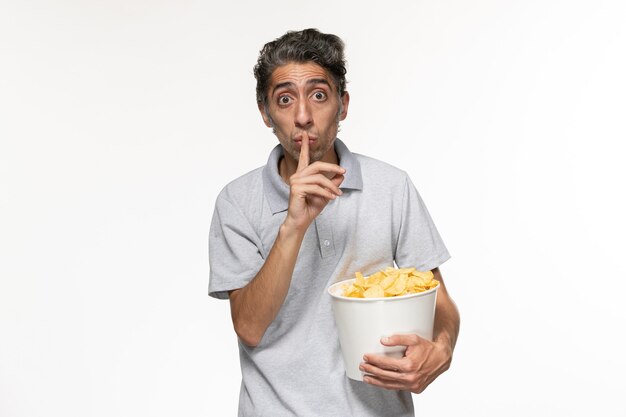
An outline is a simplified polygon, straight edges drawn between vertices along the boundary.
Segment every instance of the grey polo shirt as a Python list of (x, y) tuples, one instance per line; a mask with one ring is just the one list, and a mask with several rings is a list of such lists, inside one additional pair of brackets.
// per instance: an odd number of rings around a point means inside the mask
[[(353, 277), (357, 270), (367, 275), (395, 264), (399, 267), (415, 267), (420, 270), (432, 270), (447, 260), (450, 256), (421, 198), (406, 173), (381, 161), (350, 152), (338, 138), (334, 144), (341, 166), (347, 170), (341, 187), (344, 194), (329, 203), (306, 232), (295, 267), (290, 288), (280, 311), (265, 333), (258, 346), (251, 348), (239, 341), (242, 378), (239, 406), (239, 416), (414, 416), (410, 392), (385, 390), (346, 378), (327, 288), (335, 282)], [(278, 173), (278, 164), (284, 149), (279, 145), (273, 149), (265, 166), (250, 172), (228, 184), (218, 196), (211, 225), (209, 243), (210, 267), (209, 296), (227, 300), (229, 290), (242, 288), (254, 278), (266, 259), (287, 213), (289, 189)]]

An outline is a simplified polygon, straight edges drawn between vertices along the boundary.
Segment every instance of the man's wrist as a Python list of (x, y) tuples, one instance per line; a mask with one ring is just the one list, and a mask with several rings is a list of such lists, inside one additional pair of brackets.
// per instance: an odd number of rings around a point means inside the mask
[(454, 349), (454, 343), (452, 338), (447, 332), (443, 331), (440, 331), (433, 340), (434, 343), (450, 351), (450, 355)]
[(287, 217), (280, 227), (279, 232), (279, 236), (286, 238), (298, 238), (302, 239), (304, 236), (308, 227), (303, 227), (296, 224), (288, 217)]

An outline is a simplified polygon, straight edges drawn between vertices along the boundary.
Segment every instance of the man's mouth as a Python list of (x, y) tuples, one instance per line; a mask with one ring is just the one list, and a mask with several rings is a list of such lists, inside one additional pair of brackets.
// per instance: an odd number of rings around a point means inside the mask
[[(303, 145), (302, 144), (302, 136), (297, 136), (294, 140), (295, 143), (299, 146)], [(318, 138), (314, 137), (309, 136), (309, 145), (312, 145), (316, 143), (317, 139)]]

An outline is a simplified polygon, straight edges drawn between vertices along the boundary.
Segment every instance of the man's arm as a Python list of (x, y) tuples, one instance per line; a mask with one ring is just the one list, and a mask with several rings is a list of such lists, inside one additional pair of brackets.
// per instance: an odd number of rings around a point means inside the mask
[(231, 315), (235, 331), (241, 340), (248, 346), (256, 346), (282, 306), (290, 285), (296, 260), (304, 235), (301, 231), (282, 224), (275, 242), (263, 266), (252, 281), (244, 287), (230, 292), (229, 296), (231, 309)]
[(460, 328), (460, 316), (456, 305), (449, 295), (438, 267), (432, 271), (435, 276), (435, 279), (439, 280), (441, 286), (438, 291), (437, 298), (435, 318), (433, 333), (433, 341), (441, 343), (450, 348), (450, 355), (451, 357), (456, 344)]
[(381, 343), (386, 346), (407, 346), (404, 358), (393, 358), (382, 355), (366, 354), (360, 368), (364, 372), (369, 373), (364, 378), (364, 382), (384, 388), (396, 390), (406, 390), (416, 393), (420, 393), (441, 374), (449, 369), (460, 326), (460, 318), (458, 310), (448, 293), (439, 269), (435, 268), (432, 272), (440, 283), (440, 287), (438, 290), (432, 342), (415, 335), (395, 335), (381, 339)]
[[(318, 161), (309, 166), (309, 137), (304, 132), (297, 172), (290, 177), (290, 192), (288, 212), (285, 221), (281, 226), (277, 237), (264, 264), (253, 280), (244, 287), (230, 292), (229, 294), (233, 324), (236, 332), (245, 345), (257, 346), (265, 332), (278, 313), (288, 292), (298, 254), (307, 229), (327, 204), (331, 200), (342, 194), (338, 187), (343, 180), (344, 169), (337, 165)], [(324, 174), (330, 175), (331, 180)]]

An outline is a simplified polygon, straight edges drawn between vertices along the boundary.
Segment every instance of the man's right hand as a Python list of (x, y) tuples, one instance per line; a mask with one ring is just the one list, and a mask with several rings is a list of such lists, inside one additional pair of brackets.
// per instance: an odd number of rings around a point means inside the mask
[(318, 161), (309, 166), (309, 136), (303, 132), (301, 151), (296, 172), (290, 178), (290, 195), (287, 218), (283, 224), (264, 264), (253, 280), (244, 287), (230, 292), (231, 313), (235, 330), (242, 341), (249, 346), (258, 346), (265, 332), (278, 313), (288, 292), (302, 240), (309, 226), (331, 200), (342, 194), (339, 186), (344, 178), (345, 169), (335, 164)]
[(309, 166), (309, 138), (307, 133), (303, 132), (301, 150), (298, 165), (295, 173), (289, 178), (290, 186), (290, 193), (288, 211), (285, 225), (304, 233), (312, 222), (321, 212), (330, 200), (334, 200), (338, 196), (343, 195), (339, 187), (344, 178), (345, 169), (338, 165), (317, 161)]

